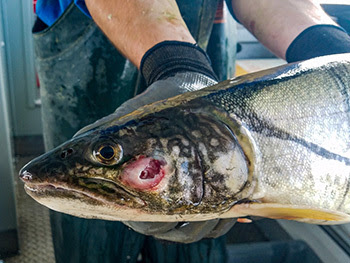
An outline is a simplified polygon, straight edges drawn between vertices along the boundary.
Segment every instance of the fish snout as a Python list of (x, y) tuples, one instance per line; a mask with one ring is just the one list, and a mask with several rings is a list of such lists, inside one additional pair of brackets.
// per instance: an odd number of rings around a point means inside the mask
[(19, 171), (19, 177), (23, 182), (27, 184), (28, 183), (37, 183), (42, 181), (39, 177), (37, 172), (34, 171), (36, 170), (32, 168), (31, 162), (27, 164)]
[(47, 153), (34, 159), (25, 165), (19, 172), (19, 178), (26, 184), (40, 184), (52, 180), (61, 176), (66, 172), (66, 168), (64, 164), (60, 159), (62, 157), (54, 157), (58, 154), (51, 155), (51, 153)]
[(25, 182), (29, 182), (33, 179), (33, 175), (29, 172), (25, 170), (23, 171), (21, 170), (19, 174), (21, 180)]

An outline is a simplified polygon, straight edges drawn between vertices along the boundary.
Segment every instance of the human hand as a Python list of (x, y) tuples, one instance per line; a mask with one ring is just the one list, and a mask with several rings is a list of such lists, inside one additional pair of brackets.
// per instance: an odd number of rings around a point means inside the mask
[(114, 118), (123, 116), (145, 105), (161, 100), (176, 96), (176, 95), (201, 89), (205, 87), (213, 85), (217, 83), (216, 81), (209, 77), (199, 73), (189, 72), (183, 72), (175, 74), (176, 75), (163, 80), (159, 80), (155, 82), (147, 88), (144, 92), (129, 100), (125, 102), (120, 106), (117, 109), (113, 114)]

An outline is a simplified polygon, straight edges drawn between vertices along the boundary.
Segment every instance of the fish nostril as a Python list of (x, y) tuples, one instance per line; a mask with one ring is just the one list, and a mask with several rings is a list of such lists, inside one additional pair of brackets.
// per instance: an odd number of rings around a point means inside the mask
[(27, 171), (23, 171), (22, 173), (21, 171), (20, 178), (24, 181), (31, 181), (33, 179), (33, 175), (29, 172)]
[(67, 151), (68, 154), (72, 154), (74, 152), (72, 148), (69, 148)]
[(61, 159), (64, 159), (75, 152), (74, 151), (72, 148), (68, 148), (70, 149), (64, 150), (62, 151), (60, 155)]

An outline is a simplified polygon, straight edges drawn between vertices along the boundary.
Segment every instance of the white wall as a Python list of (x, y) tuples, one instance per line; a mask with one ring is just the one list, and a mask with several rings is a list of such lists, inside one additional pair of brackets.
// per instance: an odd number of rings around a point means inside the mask
[(4, 49), (6, 57), (5, 65), (7, 72), (8, 85), (7, 89), (9, 94), (11, 119), (13, 130), (13, 135), (17, 136), (28, 135), (34, 135), (41, 134), (41, 124), (40, 107), (34, 103), (37, 98), (37, 92), (34, 66), (33, 47), (31, 33), (31, 29), (34, 17), (33, 12), (32, 1), (10, 0), (0, 0), (0, 18), (2, 21), (4, 37)]
[(2, 22), (0, 19), (0, 150), (0, 220), (0, 232), (16, 228), (16, 219), (14, 198), (13, 189), (14, 191), (13, 182), (13, 175), (12, 156), (10, 136), (11, 133), (10, 128), (10, 124), (8, 110), (8, 98), (6, 90), (7, 83), (5, 63), (5, 54), (2, 27)]

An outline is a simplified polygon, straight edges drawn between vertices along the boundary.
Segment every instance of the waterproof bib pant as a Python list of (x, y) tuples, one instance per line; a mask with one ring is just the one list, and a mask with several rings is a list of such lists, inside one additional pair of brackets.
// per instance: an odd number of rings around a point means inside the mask
[[(142, 91), (145, 87), (137, 69), (117, 51), (92, 20), (85, 16), (73, 3), (58, 20), (50, 27), (33, 34), (36, 60), (36, 66), (40, 82), (44, 139), (46, 150), (52, 149), (70, 138), (81, 128), (113, 112), (119, 105)], [(225, 262), (225, 241), (224, 237), (199, 241), (188, 245), (162, 242), (151, 237), (142, 235), (133, 231), (120, 222), (86, 219), (79, 218), (51, 211), (50, 216), (56, 263), (89, 263), (136, 262), (141, 252), (144, 262)], [(183, 0), (178, 3), (182, 14), (191, 32), (202, 48), (206, 48), (209, 40), (218, 1), (200, 0), (191, 1), (190, 6)], [(236, 48), (232, 50), (222, 50), (213, 53), (233, 57), (228, 64), (231, 71)], [(221, 39), (210, 39), (214, 44)], [(220, 34), (215, 33), (215, 38), (220, 38)]]

